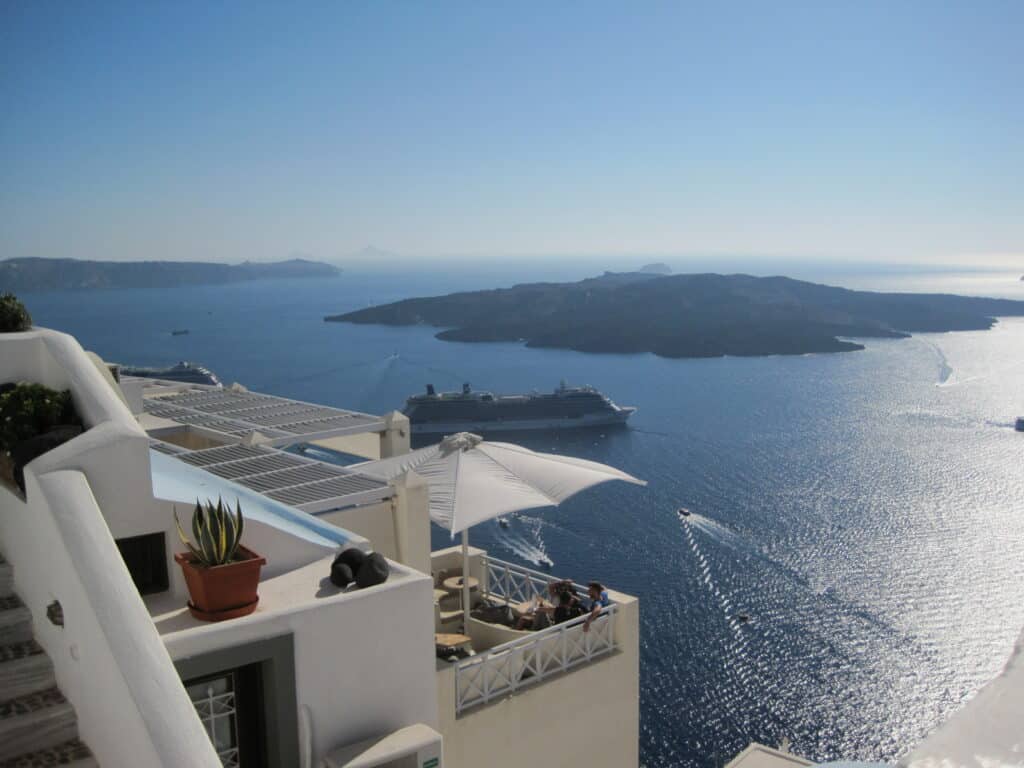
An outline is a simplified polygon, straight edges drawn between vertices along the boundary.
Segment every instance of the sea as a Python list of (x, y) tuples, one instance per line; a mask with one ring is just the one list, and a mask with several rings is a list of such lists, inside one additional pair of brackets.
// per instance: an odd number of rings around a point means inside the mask
[[(489, 523), (472, 529), (471, 541), (500, 557), (531, 566), (550, 559), (552, 573), (638, 595), (641, 607), (641, 764), (650, 768), (722, 765), (753, 739), (774, 746), (788, 738), (792, 751), (814, 760), (894, 761), (999, 673), (1024, 623), (1024, 435), (1013, 430), (1014, 417), (1024, 414), (1024, 318), (1002, 318), (991, 331), (917, 335), (905, 340), (864, 340), (866, 350), (842, 354), (679, 360), (646, 355), (599, 355), (504, 344), (441, 343), (427, 327), (396, 328), (323, 322), (323, 316), (403, 298), (540, 280), (577, 279), (619, 267), (568, 259), (514, 264), (363, 266), (332, 279), (240, 283), (231, 285), (24, 295), (36, 324), (65, 330), (109, 361), (162, 367), (185, 359), (209, 366), (227, 383), (239, 381), (252, 390), (375, 413), (399, 409), (428, 383), (445, 390), (471, 386), (503, 393), (552, 390), (562, 381), (594, 385), (621, 404), (639, 407), (627, 429), (519, 434), (510, 438), (533, 449), (607, 462), (648, 481), (646, 488), (614, 483), (589, 490), (556, 508), (514, 514), (507, 530)], [(980, 270), (862, 269), (807, 265), (768, 270), (762, 263), (748, 272), (785, 274), (861, 289), (957, 293), (1024, 299), (1019, 273)], [(450, 544), (447, 532), (435, 530), (434, 546)]]

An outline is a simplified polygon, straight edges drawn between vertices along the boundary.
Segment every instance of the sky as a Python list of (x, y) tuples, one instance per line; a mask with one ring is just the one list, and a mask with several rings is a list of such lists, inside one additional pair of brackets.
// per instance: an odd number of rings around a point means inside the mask
[(299, 255), (336, 262), (369, 244), (411, 258), (581, 257), (596, 254), (723, 255), (917, 264), (1024, 265), (1024, 2), (649, 2), (468, 3), (68, 3), (10, 0), (0, 5), (0, 257), (36, 256), (113, 259), (272, 260)]

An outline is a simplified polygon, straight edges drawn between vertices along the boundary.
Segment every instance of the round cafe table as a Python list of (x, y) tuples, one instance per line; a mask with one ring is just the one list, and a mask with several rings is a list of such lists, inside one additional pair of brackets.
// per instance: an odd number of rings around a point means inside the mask
[[(461, 594), (463, 583), (462, 576), (453, 576), (444, 580), (442, 584), (443, 588), (448, 594), (453, 595)], [(471, 592), (478, 590), (479, 582), (477, 578), (470, 576), (468, 580), (469, 587)]]

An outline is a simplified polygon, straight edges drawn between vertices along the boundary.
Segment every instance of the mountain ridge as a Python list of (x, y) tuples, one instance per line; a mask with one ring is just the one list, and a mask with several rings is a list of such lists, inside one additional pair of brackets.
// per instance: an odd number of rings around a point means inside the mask
[(65, 258), (52, 259), (31, 257), (0, 260), (0, 291), (22, 292), (56, 290), (85, 290), (107, 288), (139, 288), (232, 283), (260, 279), (331, 277), (340, 274), (340, 269), (330, 264), (298, 258), (275, 262), (243, 262), (239, 264), (211, 262), (163, 261), (115, 261), (81, 260)]
[(524, 341), (528, 346), (569, 349), (586, 352), (625, 353), (649, 352), (663, 357), (710, 357), (852, 351), (864, 348), (846, 337), (903, 338), (913, 333), (990, 329), (997, 315), (1024, 315), (1024, 302), (937, 294), (905, 294), (856, 291), (778, 276), (722, 275), (711, 273), (667, 275), (632, 272), (610, 273), (573, 283), (526, 283), (507, 288), (411, 299), (323, 318), (330, 322), (397, 325), (429, 325), (441, 329), (436, 335), (440, 340), (469, 342)]

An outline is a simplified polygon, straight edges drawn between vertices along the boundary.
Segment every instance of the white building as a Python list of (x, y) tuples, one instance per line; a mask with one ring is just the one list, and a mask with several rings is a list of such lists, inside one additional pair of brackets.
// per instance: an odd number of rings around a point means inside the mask
[[(392, 483), (315, 458), (321, 448), (373, 459), (396, 455), (409, 449), (408, 424), (399, 413), (382, 418), (227, 389), (129, 379), (118, 385), (105, 366), (67, 334), (35, 329), (0, 336), (0, 382), (28, 381), (70, 392), (87, 431), (25, 465), (25, 494), (0, 482), (0, 767), (59, 764), (135, 768), (150, 766), (379, 766), (427, 768), (532, 764), (627, 768), (638, 761), (638, 609), (635, 599), (612, 591), (612, 604), (585, 634), (578, 619), (532, 633), (462, 614), (459, 596), (443, 583), (462, 572), (460, 550), (430, 551), (426, 483), (411, 472)], [(195, 619), (186, 607), (188, 593), (173, 554), (180, 550), (172, 510), (187, 517), (197, 498), (238, 498), (247, 517), (243, 542), (268, 560), (260, 575), (258, 608), (249, 615), (212, 624)], [(545, 590), (552, 576), (499, 561), (474, 548), (469, 565), (480, 604), (514, 606)], [(335, 587), (327, 577), (336, 552), (352, 547), (383, 553), (391, 568), (386, 582), (363, 589)], [(459, 635), (463, 659), (437, 658), (438, 633)], [(587, 726), (587, 748), (563, 736), (567, 711)], [(299, 443), (314, 447), (305, 453), (281, 449)]]

